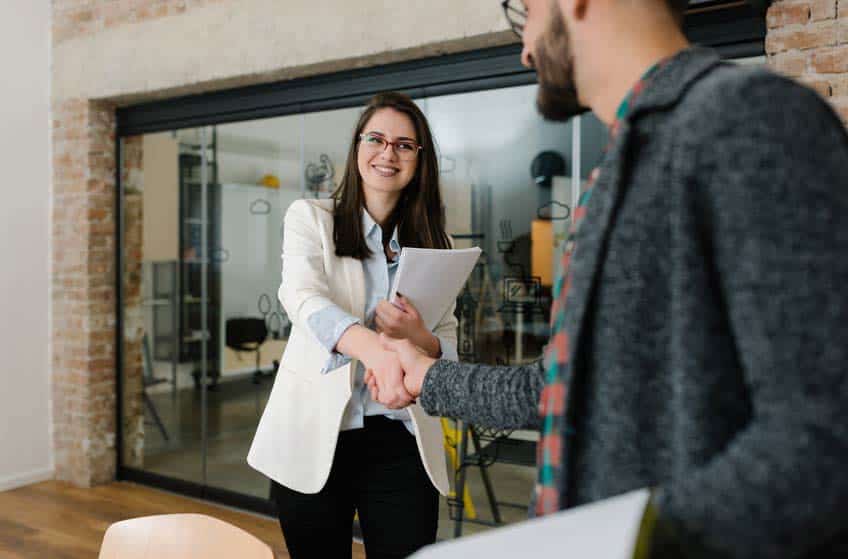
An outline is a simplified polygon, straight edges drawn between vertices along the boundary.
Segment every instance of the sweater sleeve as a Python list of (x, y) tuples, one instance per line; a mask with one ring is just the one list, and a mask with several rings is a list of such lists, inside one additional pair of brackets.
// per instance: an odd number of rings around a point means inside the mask
[(421, 405), (430, 415), (455, 418), (488, 428), (503, 429), (537, 428), (539, 419), (538, 412), (538, 402), (544, 379), (541, 360), (529, 365), (513, 367), (460, 363), (440, 359), (430, 368), (425, 377), (420, 400)]

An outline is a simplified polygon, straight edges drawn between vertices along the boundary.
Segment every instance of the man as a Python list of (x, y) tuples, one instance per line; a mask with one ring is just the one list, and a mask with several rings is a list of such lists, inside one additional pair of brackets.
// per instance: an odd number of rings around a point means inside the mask
[(568, 270), (555, 289), (551, 339), (544, 362), (525, 367), (493, 367), (431, 360), (406, 341), (383, 339), (398, 354), (405, 372), (405, 388), (429, 412), (501, 429), (540, 425), (539, 480), (533, 506), (537, 515), (580, 505), (646, 486), (654, 488), (639, 536), (652, 557), (837, 557), (848, 553), (848, 375), (848, 134), (829, 107), (809, 90), (763, 69), (735, 67), (705, 49), (689, 47), (679, 27), (683, 7), (664, 0), (526, 0), (522, 61), (539, 72), (539, 109), (546, 117), (563, 120), (587, 107), (611, 128), (612, 142), (575, 215), (578, 227), (567, 252)]

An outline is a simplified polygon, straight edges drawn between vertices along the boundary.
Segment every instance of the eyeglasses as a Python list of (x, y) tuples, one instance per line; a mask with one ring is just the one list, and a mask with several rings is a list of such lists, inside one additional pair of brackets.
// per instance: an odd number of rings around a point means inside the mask
[(525, 25), (527, 20), (528, 14), (524, 4), (521, 0), (503, 0), (501, 3), (502, 8), (513, 32), (520, 38), (522, 38)]
[(382, 153), (388, 146), (392, 146), (400, 160), (408, 161), (416, 159), (418, 152), (422, 150), (422, 146), (410, 140), (404, 140), (390, 141), (383, 136), (373, 133), (366, 133), (359, 135), (363, 148), (372, 153)]

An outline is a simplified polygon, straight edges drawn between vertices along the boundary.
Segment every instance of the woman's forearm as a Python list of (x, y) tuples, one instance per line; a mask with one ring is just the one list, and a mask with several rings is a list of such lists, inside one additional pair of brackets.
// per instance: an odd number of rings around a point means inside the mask
[(336, 345), (336, 350), (341, 353), (367, 364), (373, 361), (376, 354), (382, 350), (379, 339), (379, 335), (375, 332), (359, 324), (354, 324), (343, 333)]
[(363, 326), (356, 324), (347, 329), (337, 343), (336, 350), (362, 362), (368, 371), (369, 375), (373, 374), (376, 380), (377, 392), (372, 391), (372, 397), (392, 409), (400, 409), (409, 405), (414, 400), (404, 386), (403, 378), (403, 370), (395, 353), (383, 348), (378, 334)]

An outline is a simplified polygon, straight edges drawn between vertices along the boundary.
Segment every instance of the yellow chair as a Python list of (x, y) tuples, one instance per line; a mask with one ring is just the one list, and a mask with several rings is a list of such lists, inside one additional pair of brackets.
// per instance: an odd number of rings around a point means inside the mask
[(130, 519), (114, 523), (107, 530), (100, 549), (99, 559), (274, 559), (274, 554), (268, 545), (242, 529), (215, 518), (199, 514), (168, 514)]
[[(453, 422), (445, 418), (441, 418), (444, 437), (444, 446), (450, 460), (455, 478), (460, 466), (457, 451), (461, 434), (457, 425)], [(472, 500), (468, 485), (465, 484), (462, 498), (464, 517), (471, 519), (477, 519), (475, 506)], [(456, 493), (454, 487), (449, 494), (449, 498), (456, 499)]]

